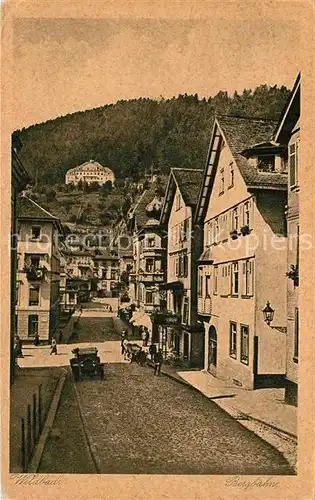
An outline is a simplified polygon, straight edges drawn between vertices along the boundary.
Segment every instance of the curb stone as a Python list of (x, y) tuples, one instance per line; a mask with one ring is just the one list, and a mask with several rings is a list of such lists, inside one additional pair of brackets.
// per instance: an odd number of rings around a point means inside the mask
[(47, 416), (45, 421), (43, 430), (41, 434), (34, 453), (27, 471), (29, 473), (36, 473), (39, 467), (40, 463), (45, 447), (48, 438), (53, 425), (59, 404), (67, 373), (66, 369), (62, 368), (62, 372), (57, 383), (57, 386), (53, 396), (52, 402), (49, 408)]

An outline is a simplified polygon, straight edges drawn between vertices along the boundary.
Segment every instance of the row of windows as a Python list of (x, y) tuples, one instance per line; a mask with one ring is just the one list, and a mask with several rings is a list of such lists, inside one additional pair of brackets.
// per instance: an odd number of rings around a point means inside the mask
[[(228, 190), (234, 186), (234, 164), (235, 163), (231, 162), (228, 168), (228, 172), (225, 171), (227, 170), (223, 167), (220, 171), (220, 175), (219, 182), (220, 182), (219, 189), (219, 194), (222, 195), (227, 187)], [(226, 179), (226, 174), (228, 175), (228, 179)]]
[(252, 224), (252, 200), (248, 200), (243, 203), (207, 222), (205, 227), (206, 239), (206, 245), (211, 245), (214, 243), (218, 243), (223, 240), (228, 238), (231, 232), (234, 231), (238, 232), (245, 227), (251, 228)]
[(201, 269), (199, 270), (198, 281), (198, 295), (201, 297), (210, 297), (212, 292), (215, 295), (219, 294), (223, 296), (240, 296), (238, 295), (249, 297), (254, 294), (254, 259), (247, 259), (247, 260), (214, 266), (213, 271), (213, 283), (211, 275), (203, 275)]
[(184, 242), (189, 240), (190, 238), (190, 218), (187, 218), (171, 228), (171, 233), (170, 237), (171, 243), (172, 246), (176, 245), (180, 242)]
[[(241, 324), (239, 329), (240, 333), (240, 356), (239, 358), (242, 363), (248, 365), (249, 363), (249, 326)], [(235, 358), (233, 359), (238, 359), (238, 328), (236, 322), (230, 321), (230, 342), (229, 351), (230, 357)]]
[(173, 275), (176, 277), (184, 277), (182, 278), (188, 277), (189, 265), (189, 259), (187, 253), (180, 253), (182, 254), (175, 255), (170, 258), (170, 264), (172, 271)]
[(144, 271), (148, 273), (161, 272), (162, 268), (162, 264), (160, 260), (158, 260), (151, 258), (146, 258), (145, 261)]

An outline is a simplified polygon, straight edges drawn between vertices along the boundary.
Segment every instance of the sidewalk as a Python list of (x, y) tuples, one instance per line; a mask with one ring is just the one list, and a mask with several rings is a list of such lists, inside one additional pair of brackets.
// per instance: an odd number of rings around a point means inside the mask
[[(203, 371), (178, 371), (172, 370), (176, 372), (176, 376), (181, 378), (217, 404), (236, 419), (240, 420), (248, 418), (259, 421), (296, 439), (297, 437), (297, 408), (293, 406), (285, 404), (284, 399), (284, 389), (278, 388), (250, 390), (246, 390), (227, 386), (224, 382)], [(173, 368), (164, 367), (169, 372)]]
[(21, 461), (21, 418), (27, 419), (27, 408), (30, 404), (32, 409), (33, 395), (34, 393), (38, 399), (39, 387), (41, 384), (42, 412), (42, 422), (44, 422), (51, 404), (57, 385), (61, 373), (59, 368), (54, 369), (50, 368), (25, 368), (21, 369), (17, 369), (15, 380), (10, 392), (10, 472), (22, 472)]

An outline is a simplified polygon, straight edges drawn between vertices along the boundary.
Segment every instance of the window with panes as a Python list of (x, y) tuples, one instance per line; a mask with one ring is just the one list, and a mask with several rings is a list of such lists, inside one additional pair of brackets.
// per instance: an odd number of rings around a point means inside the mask
[(253, 288), (254, 266), (254, 261), (252, 260), (247, 260), (242, 263), (243, 271), (243, 295), (248, 296), (252, 296), (253, 294)]
[(224, 192), (224, 168), (220, 170), (220, 189), (219, 194), (225, 193)]
[(209, 298), (211, 295), (211, 277), (210, 275), (206, 275), (205, 278), (205, 294), (206, 298)]
[(241, 325), (240, 327), (241, 347), (240, 358), (242, 363), (248, 365), (249, 361), (249, 327), (246, 325)]
[(229, 347), (230, 356), (236, 359), (237, 355), (237, 324), (234, 322), (230, 321), (230, 349)]
[(29, 306), (35, 306), (39, 305), (40, 297), (40, 286), (36, 285), (33, 285), (29, 287)]
[(229, 188), (233, 187), (234, 185), (234, 166), (233, 161), (231, 164), (230, 162), (229, 169)]
[(38, 315), (36, 314), (30, 314), (28, 318), (28, 335), (29, 337), (33, 337), (37, 334), (38, 334), (39, 329), (38, 328)]
[(289, 144), (289, 173), (290, 187), (294, 187), (294, 186), (298, 185), (298, 177), (299, 155), (299, 139), (297, 139), (296, 142)]
[(216, 294), (218, 293), (218, 266), (215, 266), (214, 269), (214, 284), (213, 293)]
[(239, 291), (239, 266), (238, 262), (236, 262), (232, 264), (232, 292), (231, 290), (232, 295), (238, 295)]

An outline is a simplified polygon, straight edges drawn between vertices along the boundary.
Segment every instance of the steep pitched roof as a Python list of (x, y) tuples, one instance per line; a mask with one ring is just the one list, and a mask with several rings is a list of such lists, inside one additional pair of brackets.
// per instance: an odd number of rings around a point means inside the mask
[(162, 225), (167, 223), (170, 213), (175, 194), (177, 188), (179, 189), (186, 205), (190, 207), (194, 210), (197, 203), (199, 191), (202, 185), (203, 175), (203, 170), (199, 169), (175, 168), (171, 168), (170, 174), (163, 204), (160, 221)]
[(36, 220), (49, 221), (53, 223), (55, 227), (59, 230), (60, 234), (64, 234), (64, 232), (60, 219), (54, 216), (49, 212), (45, 209), (39, 205), (33, 200), (25, 196), (21, 196), (17, 199), (16, 208), (17, 218), (21, 220), (25, 220), (30, 219)]
[(46, 219), (58, 220), (58, 218), (54, 216), (45, 209), (39, 205), (33, 200), (25, 196), (22, 196), (17, 199), (17, 214), (18, 218), (29, 219), (27, 218), (42, 219), (48, 220)]
[(249, 163), (245, 157), (241, 154), (245, 149), (247, 150), (256, 145), (265, 142), (269, 142), (272, 137), (277, 122), (273, 120), (269, 120), (253, 118), (243, 118), (228, 116), (217, 116), (217, 122), (224, 136), (246, 184), (250, 187), (262, 185), (267, 186), (287, 186), (287, 176), (283, 173), (272, 173), (260, 172), (257, 167)]
[(195, 206), (197, 203), (198, 196), (203, 176), (203, 170), (199, 169), (172, 168), (171, 170), (175, 178), (178, 187), (180, 191), (186, 205), (189, 206)]
[(259, 188), (268, 189), (278, 189), (285, 190), (287, 187), (287, 173), (273, 172), (261, 172), (256, 165), (246, 159), (251, 149), (256, 149), (264, 144), (271, 148), (277, 149), (279, 147), (271, 141), (277, 122), (273, 120), (259, 118), (243, 117), (238, 117), (226, 115), (217, 115), (214, 123), (206, 166), (205, 168), (203, 185), (200, 191), (196, 213), (196, 217), (199, 222), (203, 218), (208, 203), (216, 172), (219, 155), (219, 150), (213, 147), (220, 135), (223, 139), (229, 148), (243, 178), (245, 183), (249, 189), (255, 189)]

